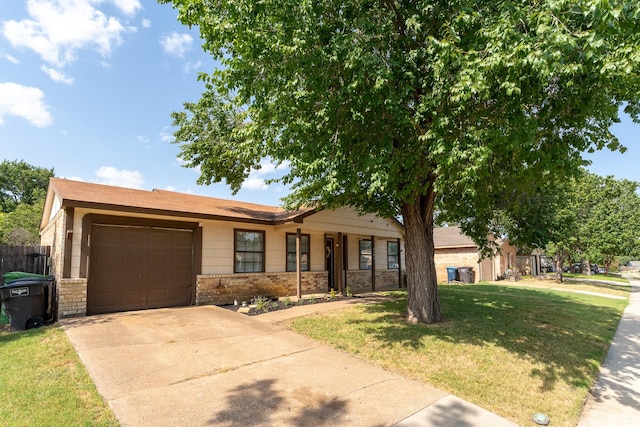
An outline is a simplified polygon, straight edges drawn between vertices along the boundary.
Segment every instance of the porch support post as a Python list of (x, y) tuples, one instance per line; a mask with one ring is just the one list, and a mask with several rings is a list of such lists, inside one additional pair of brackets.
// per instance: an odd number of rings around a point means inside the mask
[(343, 285), (345, 292), (348, 286), (348, 279), (347, 270), (349, 269), (348, 252), (348, 236), (343, 234), (342, 245), (343, 256), (342, 259), (344, 280)]
[(337, 280), (337, 289), (338, 293), (342, 293), (343, 289), (343, 278), (344, 274), (343, 261), (343, 254), (344, 248), (343, 243), (343, 236), (341, 232), (338, 233), (337, 244), (338, 250), (335, 258), (336, 262), (336, 265), (338, 273), (336, 276)]
[(371, 274), (372, 274), (371, 279), (372, 292), (376, 292), (376, 267), (375, 258), (376, 260), (375, 253), (375, 236), (372, 235), (371, 238)]
[(401, 251), (401, 239), (399, 238), (398, 237), (397, 242), (398, 254), (397, 252), (398, 260), (398, 272), (399, 288), (402, 288), (402, 272)]
[(302, 296), (302, 284), (301, 286), (302, 281), (301, 260), (301, 229), (297, 227), (296, 234), (296, 281), (297, 297), (299, 300)]

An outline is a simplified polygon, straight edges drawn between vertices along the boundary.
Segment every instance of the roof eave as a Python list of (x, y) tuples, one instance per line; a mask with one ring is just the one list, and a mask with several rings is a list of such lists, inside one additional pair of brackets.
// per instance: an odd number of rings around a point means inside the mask
[(90, 209), (95, 209), (116, 212), (136, 213), (148, 215), (167, 216), (196, 219), (201, 220), (213, 220), (268, 225), (274, 225), (274, 221), (271, 219), (247, 218), (232, 216), (217, 215), (200, 213), (139, 207), (90, 202), (65, 199), (61, 202), (63, 207), (68, 207)]

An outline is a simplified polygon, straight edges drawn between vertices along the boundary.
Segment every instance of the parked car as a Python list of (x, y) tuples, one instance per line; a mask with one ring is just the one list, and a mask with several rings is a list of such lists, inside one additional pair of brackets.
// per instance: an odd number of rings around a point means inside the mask
[(542, 265), (541, 267), (541, 271), (544, 273), (550, 273), (555, 272), (555, 267), (552, 265)]
[[(563, 266), (562, 271), (565, 273), (582, 273), (582, 263), (574, 263), (570, 266)], [(591, 264), (590, 267), (591, 274), (598, 274), (600, 270), (598, 265), (596, 264)]]

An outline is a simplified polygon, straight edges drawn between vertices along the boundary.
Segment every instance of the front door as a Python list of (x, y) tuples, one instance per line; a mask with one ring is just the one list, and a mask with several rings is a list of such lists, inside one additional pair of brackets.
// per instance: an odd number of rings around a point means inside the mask
[(334, 238), (326, 238), (326, 244), (325, 242), (326, 250), (326, 270), (328, 273), (328, 292), (332, 289), (336, 290), (335, 281), (335, 265)]

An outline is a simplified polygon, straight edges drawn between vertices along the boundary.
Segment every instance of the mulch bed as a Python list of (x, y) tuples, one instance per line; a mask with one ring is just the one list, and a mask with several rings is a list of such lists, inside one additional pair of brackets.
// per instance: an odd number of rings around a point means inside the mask
[[(285, 299), (283, 300), (275, 299), (269, 299), (265, 302), (257, 305), (262, 308), (256, 307), (256, 300), (244, 308), (241, 304), (235, 305), (231, 304), (220, 306), (223, 308), (234, 311), (240, 311), (244, 314), (251, 316), (254, 316), (270, 312), (292, 308), (305, 305), (317, 304), (334, 302), (338, 301), (356, 299), (360, 297), (356, 296), (347, 296), (337, 295), (332, 297), (328, 296), (316, 298), (303, 298), (297, 301)], [(239, 309), (248, 308), (248, 311)]]

